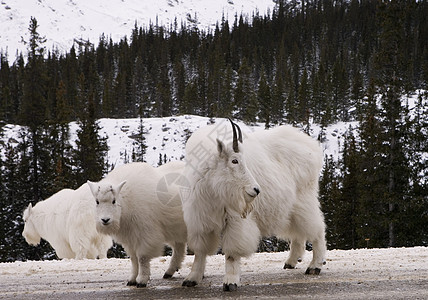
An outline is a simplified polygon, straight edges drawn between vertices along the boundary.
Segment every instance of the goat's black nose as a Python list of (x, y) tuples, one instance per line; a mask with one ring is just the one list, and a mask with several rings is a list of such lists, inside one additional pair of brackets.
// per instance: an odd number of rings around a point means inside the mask
[(110, 219), (111, 218), (103, 218), (101, 219), (103, 223), (104, 224), (108, 224), (108, 223)]
[(254, 191), (256, 192), (257, 196), (260, 192), (259, 188), (254, 188)]

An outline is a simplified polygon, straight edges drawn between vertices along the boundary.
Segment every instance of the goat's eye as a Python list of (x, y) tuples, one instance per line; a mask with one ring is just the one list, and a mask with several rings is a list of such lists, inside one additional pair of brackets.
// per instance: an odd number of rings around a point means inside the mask
[(232, 162), (234, 164), (238, 164), (238, 160), (237, 159), (233, 159)]
[(116, 202), (115, 198), (114, 200), (113, 198), (112, 204), (115, 204)]
[(99, 205), (99, 201), (97, 200), (96, 199), (96, 204)]

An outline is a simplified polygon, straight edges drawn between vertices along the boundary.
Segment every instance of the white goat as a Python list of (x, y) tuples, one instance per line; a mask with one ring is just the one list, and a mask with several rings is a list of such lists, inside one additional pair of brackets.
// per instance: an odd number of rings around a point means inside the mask
[(173, 248), (173, 254), (169, 267), (165, 273), (164, 278), (170, 278), (179, 269), (184, 258), (187, 234), (182, 211), (178, 182), (184, 168), (184, 162), (171, 162), (155, 169), (146, 163), (133, 163), (117, 167), (98, 183), (89, 183), (96, 203), (97, 227), (99, 232), (111, 235), (115, 241), (122, 245), (131, 259), (132, 265), (132, 272), (127, 284), (128, 286), (146, 287), (150, 277), (150, 259), (162, 255), (165, 242)]
[[(205, 268), (206, 256), (216, 252), (220, 243), (226, 259), (223, 286), (224, 291), (236, 290), (240, 279), (240, 258), (249, 256), (256, 251), (260, 236), (274, 236), (291, 241), (291, 252), (283, 268), (294, 268), (304, 253), (306, 241), (311, 241), (313, 245), (313, 259), (305, 274), (319, 274), (324, 261), (326, 249), (324, 220), (317, 197), (319, 173), (322, 167), (323, 152), (317, 142), (297, 129), (289, 126), (282, 126), (266, 131), (258, 131), (247, 134), (243, 144), (240, 127), (232, 122), (232, 134), (228, 123), (222, 122), (198, 130), (190, 138), (186, 146), (186, 165), (184, 174), (188, 181), (190, 188), (182, 191), (183, 210), (188, 232), (188, 244), (195, 254), (194, 262), (191, 272), (183, 282), (183, 286), (195, 286), (202, 280)], [(222, 140), (230, 140), (233, 136), (231, 144), (225, 145)]]
[(108, 249), (112, 246), (112, 241), (111, 237), (100, 233), (96, 230), (95, 219), (95, 205), (88, 185), (84, 184), (78, 190), (64, 189), (58, 192), (46, 200), (38, 202), (34, 207), (30, 204), (25, 210), (23, 214), (24, 226), (23, 235), (28, 244), (35, 246), (39, 244), (41, 238), (49, 242), (51, 246), (55, 249), (56, 253), (59, 258), (73, 258), (77, 259), (92, 258), (106, 258)]

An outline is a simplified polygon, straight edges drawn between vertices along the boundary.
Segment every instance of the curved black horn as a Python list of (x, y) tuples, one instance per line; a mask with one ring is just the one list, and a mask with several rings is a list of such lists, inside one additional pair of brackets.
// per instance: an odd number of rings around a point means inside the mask
[(241, 129), (240, 128), (236, 123), (235, 125), (238, 130), (238, 140), (241, 144), (243, 142)]
[[(238, 140), (239, 139), (242, 144), (242, 140), (241, 131), (238, 125), (237, 125), (229, 118), (228, 118), (232, 125), (233, 133), (233, 149), (235, 153), (239, 153)], [(235, 126), (239, 128), (238, 129), (240, 137), (238, 138)]]

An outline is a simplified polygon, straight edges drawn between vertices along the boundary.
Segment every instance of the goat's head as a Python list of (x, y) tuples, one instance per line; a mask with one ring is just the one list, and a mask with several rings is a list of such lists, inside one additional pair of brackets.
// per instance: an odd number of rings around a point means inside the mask
[(121, 209), (121, 197), (120, 192), (122, 188), (126, 181), (124, 181), (117, 185), (110, 184), (105, 182), (95, 183), (88, 181), (88, 184), (93, 195), (95, 199), (96, 205), (96, 211), (95, 215), (96, 221), (96, 227), (98, 232), (109, 235), (114, 234), (118, 231), (120, 227)]
[[(253, 200), (260, 192), (259, 186), (247, 166), (243, 158), (242, 139), (242, 133), (240, 127), (229, 119), (232, 125), (233, 139), (231, 144), (226, 146), (223, 142), (217, 139), (217, 149), (218, 153), (217, 164), (213, 180), (218, 192), (220, 192), (223, 199), (238, 198), (244, 199), (246, 206), (250, 205)], [(244, 210), (248, 210), (247, 206)]]
[(35, 246), (36, 246), (40, 243), (41, 237), (38, 232), (34, 224), (34, 217), (33, 219), (34, 214), (32, 204), (30, 203), (23, 213), (24, 227), (22, 234), (28, 244)]

